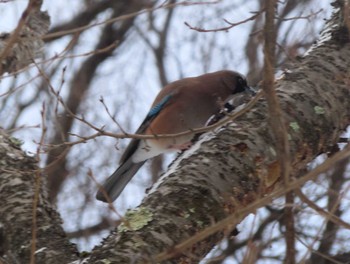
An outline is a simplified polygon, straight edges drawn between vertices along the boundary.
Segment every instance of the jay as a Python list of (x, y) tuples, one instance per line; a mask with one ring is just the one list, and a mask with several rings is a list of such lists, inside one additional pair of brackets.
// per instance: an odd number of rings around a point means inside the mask
[[(151, 158), (166, 152), (187, 149), (190, 145), (192, 139), (195, 135), (194, 133), (172, 137), (161, 137), (157, 138), (157, 135), (172, 134), (188, 131), (205, 126), (210, 117), (220, 112), (230, 99), (236, 94), (244, 92), (254, 93), (252, 89), (248, 86), (245, 77), (237, 72), (224, 70), (206, 74), (196, 77), (187, 78), (170, 83), (161, 90), (155, 99), (150, 110), (138, 129), (135, 134), (155, 135), (153, 139), (132, 139), (123, 154), (120, 160), (120, 166), (105, 182), (97, 193), (96, 198), (103, 202), (114, 201), (121, 193), (127, 184), (146, 161)], [(107, 194), (109, 199), (105, 198)]]

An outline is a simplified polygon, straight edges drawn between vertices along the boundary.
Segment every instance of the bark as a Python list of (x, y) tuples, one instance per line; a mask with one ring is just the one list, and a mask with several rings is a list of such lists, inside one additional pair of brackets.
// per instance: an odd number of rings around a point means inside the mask
[(41, 4), (42, 4), (40, 0), (31, 0), (27, 8), (23, 13), (16, 30), (10, 33), (2, 33), (0, 36), (0, 76), (7, 72), (12, 73), (25, 67), (32, 63), (34, 59), (43, 55), (44, 43), (41, 38), (44, 34), (46, 34), (50, 25), (50, 19), (47, 13), (40, 11)]
[[(150, 262), (175, 263), (197, 263), (248, 213), (238, 214), (241, 209), (267, 195), (278, 186), (279, 181), (276, 152), (271, 130), (268, 124), (267, 105), (265, 99), (260, 99), (251, 111), (234, 122), (230, 122), (213, 132), (209, 132), (190, 149), (180, 156), (156, 185), (138, 208), (126, 214), (124, 223), (85, 259), (85, 263), (141, 263)], [(290, 68), (275, 84), (289, 133), (293, 173), (295, 175), (320, 153), (325, 152), (338, 141), (339, 136), (350, 123), (350, 90), (349, 79), (350, 55), (349, 32), (342, 22), (341, 9), (337, 9), (318, 42), (308, 54)], [(0, 242), (1, 261), (7, 263), (28, 263), (30, 249), (31, 231), (37, 230), (37, 249), (41, 249), (36, 255), (38, 263), (66, 263), (79, 257), (75, 255), (75, 247), (70, 244), (63, 234), (56, 211), (48, 203), (48, 199), (43, 189), (40, 189), (36, 225), (32, 225), (33, 199), (35, 188), (39, 175), (33, 159), (28, 157), (19, 150), (18, 146), (2, 135), (0, 140), (0, 219), (3, 227), (0, 234)], [(237, 213), (237, 220), (227, 229), (210, 236), (198, 243), (192, 245), (185, 251), (175, 251), (174, 246), (233, 213)], [(166, 255), (157, 255), (165, 251), (173, 258), (167, 259)]]
[[(36, 190), (39, 176), (42, 182), (45, 177), (42, 177), (40, 169), (36, 166), (37, 162), (35, 158), (27, 156), (20, 148), (21, 142), (16, 139), (6, 136), (0, 129), (0, 262), (4, 264), (25, 263), (30, 263), (31, 255), (32, 250), (36, 251), (35, 258), (36, 263), (67, 263), (77, 258), (77, 250), (75, 246), (69, 243), (62, 227), (62, 222), (55, 208), (49, 202), (47, 193), (41, 183), (39, 192)], [(38, 194), (38, 203), (37, 210), (33, 210), (33, 202), (36, 191)], [(35, 247), (33, 247), (32, 233), (36, 231)], [(33, 223), (33, 211), (36, 212), (36, 223)]]

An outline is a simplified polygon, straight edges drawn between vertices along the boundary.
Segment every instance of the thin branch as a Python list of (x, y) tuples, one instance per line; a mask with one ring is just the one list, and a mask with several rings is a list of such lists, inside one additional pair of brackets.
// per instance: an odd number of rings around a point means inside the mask
[[(275, 140), (275, 144), (277, 151), (277, 156), (280, 166), (281, 175), (280, 176), (284, 182), (285, 186), (288, 186), (291, 168), (290, 167), (290, 149), (287, 130), (281, 107), (275, 90), (274, 84), (275, 78), (274, 79), (275, 63), (276, 60), (275, 55), (276, 39), (275, 14), (277, 7), (277, 0), (268, 0), (266, 3), (266, 7), (264, 31), (265, 42), (264, 47), (264, 69), (263, 67), (264, 76), (262, 88), (266, 96), (270, 120), (269, 120)], [(286, 245), (287, 249), (286, 252), (285, 263), (294, 264), (295, 262), (295, 236), (294, 223), (293, 206), (286, 206), (284, 218), (286, 227)], [(294, 204), (294, 195), (291, 193), (286, 193), (286, 204)]]
[(188, 22), (184, 22), (184, 23), (189, 29), (194, 30), (198, 32), (214, 32), (223, 31), (227, 31), (232, 28), (237, 26), (254, 20), (262, 14), (265, 10), (266, 9), (263, 9), (256, 12), (252, 12), (254, 13), (254, 15), (244, 20), (234, 23), (227, 21), (229, 20), (223, 19), (223, 21), (230, 25), (226, 27), (224, 27), (213, 29), (205, 29), (197, 27), (190, 26)]
[[(323, 259), (328, 260), (326, 263), (339, 264), (344, 264), (344, 262), (340, 262), (335, 259), (334, 258), (327, 255), (323, 253), (318, 251), (314, 251), (312, 247), (307, 244), (301, 239), (297, 237), (299, 242), (305, 246), (309, 251), (313, 252), (319, 256)], [(300, 263), (304, 263), (306, 262), (302, 262)]]
[(81, 229), (70, 232), (67, 233), (67, 236), (69, 239), (87, 237), (96, 234), (109, 228), (112, 226), (118, 226), (122, 221), (118, 220), (114, 221), (113, 225), (111, 223), (111, 219), (109, 218), (103, 217), (100, 222), (94, 225)]
[(320, 13), (324, 11), (322, 8), (315, 12), (311, 12), (309, 15), (303, 16), (298, 16), (287, 18), (279, 18), (283, 21), (285, 21), (296, 20), (305, 19), (309, 21), (310, 21), (310, 18), (315, 17)]
[[(63, 145), (68, 146), (72, 146), (76, 144), (84, 143), (89, 140), (95, 139), (96, 137), (103, 136), (107, 136), (120, 139), (128, 138), (141, 139), (167, 138), (173, 138), (191, 134), (198, 134), (210, 131), (220, 127), (230, 121), (232, 121), (246, 113), (252, 108), (263, 95), (264, 94), (260, 91), (253, 97), (254, 98), (250, 101), (240, 110), (231, 114), (232, 113), (227, 113), (225, 117), (214, 124), (208, 126), (185, 131), (180, 133), (172, 134), (160, 134), (154, 135), (134, 134), (126, 132), (122, 134), (118, 134), (110, 132), (104, 130), (104, 127), (99, 128), (95, 126), (90, 122), (86, 121), (84, 117), (80, 117), (71, 112), (67, 107), (62, 98), (58, 95), (58, 99), (69, 115), (75, 119), (85, 124), (97, 132), (89, 136), (81, 137), (82, 139), (77, 141), (71, 142), (65, 142), (58, 144), (48, 144), (45, 146), (52, 147), (57, 147)], [(51, 92), (56, 93), (52, 87)]]
[(106, 104), (105, 103), (104, 99), (102, 96), (99, 101), (101, 102), (105, 109), (106, 110), (107, 114), (113, 121), (118, 127), (122, 132), (122, 133), (127, 134), (124, 130), (120, 124), (111, 114)]
[(327, 220), (331, 221), (335, 224), (342, 227), (350, 230), (350, 224), (344, 221), (338, 217), (331, 213), (323, 209), (316, 204), (307, 197), (301, 190), (297, 189), (295, 189), (295, 192), (302, 202), (306, 204), (311, 208), (321, 215), (325, 217)]
[(68, 30), (66, 30), (49, 34), (45, 35), (43, 38), (43, 40), (47, 41), (52, 38), (56, 38), (59, 37), (76, 33), (81, 33), (81, 32), (96, 26), (105, 25), (111, 24), (116, 22), (129, 19), (147, 13), (162, 9), (169, 8), (173, 8), (177, 6), (190, 6), (197, 5), (216, 4), (217, 2), (218, 1), (208, 2), (192, 2), (185, 1), (181, 2), (172, 4), (167, 4), (165, 5), (163, 4), (157, 7), (150, 8), (146, 8), (140, 11), (132, 12), (128, 14), (109, 19), (89, 25), (79, 27)]
[[(95, 1), (84, 10), (80, 12), (73, 18), (69, 21), (63, 24), (56, 26), (49, 31), (48, 34), (49, 35), (53, 33), (65, 31), (77, 28), (85, 25), (88, 24), (95, 19), (98, 15), (107, 10), (113, 6), (113, 1), (108, 0), (105, 0), (101, 1)], [(60, 37), (60, 36), (55, 37), (57, 38), (47, 38), (46, 40), (47, 42), (56, 40), (56, 39)]]
[[(258, 229), (246, 239), (237, 242), (237, 240), (233, 239), (228, 239), (227, 243), (229, 244), (227, 246), (220, 255), (215, 257), (208, 260), (207, 264), (211, 264), (222, 263), (222, 259), (223, 260), (227, 257), (232, 255), (238, 250), (246, 246), (250, 243), (254, 243), (254, 242), (262, 239), (263, 234), (266, 230), (266, 229), (269, 225), (282, 217), (283, 210), (269, 210), (270, 214), (260, 223)], [(266, 244), (268, 245), (261, 246), (263, 245), (260, 246), (261, 250), (262, 250), (271, 243)], [(271, 242), (271, 240), (268, 241)]]

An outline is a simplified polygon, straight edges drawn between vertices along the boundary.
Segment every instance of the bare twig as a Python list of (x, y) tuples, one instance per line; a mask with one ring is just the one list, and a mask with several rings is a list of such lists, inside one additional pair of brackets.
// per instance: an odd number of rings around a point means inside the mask
[(188, 6), (197, 5), (216, 4), (217, 2), (218, 1), (208, 2), (194, 2), (182, 1), (184, 2), (180, 2), (172, 4), (163, 4), (157, 7), (150, 8), (146, 8), (140, 11), (133, 12), (125, 15), (123, 15), (113, 18), (100, 22), (95, 23), (90, 25), (83, 26), (72, 29), (54, 33), (48, 34), (43, 37), (43, 40), (48, 40), (52, 38), (56, 38), (59, 37), (76, 33), (81, 33), (81, 32), (96, 26), (105, 25), (111, 24), (115, 22), (120, 21), (126, 20), (140, 15), (143, 14), (155, 11), (161, 9), (169, 8), (173, 8), (177, 6)]
[[(154, 135), (134, 134), (125, 132), (121, 134), (112, 133), (104, 130), (104, 127), (100, 128), (87, 121), (84, 117), (80, 117), (71, 112), (67, 107), (62, 98), (58, 95), (58, 99), (69, 115), (75, 119), (85, 124), (97, 132), (89, 136), (81, 137), (81, 140), (69, 142), (64, 142), (60, 144), (48, 144), (47, 147), (57, 147), (63, 145), (68, 146), (72, 146), (77, 144), (84, 143), (89, 140), (95, 139), (96, 137), (103, 136), (107, 136), (120, 139), (128, 138), (143, 139), (166, 138), (180, 137), (184, 135), (194, 134), (208, 132), (220, 127), (228, 122), (233, 120), (246, 113), (252, 108), (263, 95), (263, 94), (260, 90), (255, 97), (244, 107), (240, 110), (236, 112), (227, 114), (226, 117), (220, 120), (216, 123), (212, 125), (200, 128), (185, 131), (180, 133), (172, 134), (160, 134)], [(52, 87), (51, 92), (56, 93)]]
[(113, 221), (113, 225), (112, 225), (111, 221), (112, 222), (110, 218), (103, 217), (100, 222), (94, 225), (81, 229), (70, 232), (67, 233), (67, 237), (71, 239), (75, 238), (79, 238), (86, 237), (96, 234), (109, 228), (113, 226), (114, 227), (119, 225), (122, 222), (119, 220)]
[(108, 115), (118, 127), (122, 132), (122, 133), (127, 134), (119, 123), (111, 114), (102, 96), (100, 99), (100, 101), (104, 107)]
[[(328, 261), (324, 263), (340, 264), (344, 264), (346, 262), (342, 262), (338, 261), (335, 259), (329, 256), (328, 255), (321, 252), (316, 252), (314, 253), (321, 257), (321, 259), (325, 260), (329, 260)], [(298, 239), (299, 242), (305, 246), (308, 250), (312, 252), (313, 251), (314, 251), (312, 247), (304, 242), (302, 239)], [(304, 262), (299, 262), (302, 263), (306, 263)]]
[(344, 221), (338, 217), (331, 213), (323, 209), (316, 204), (307, 197), (301, 190), (297, 189), (295, 189), (295, 191), (296, 195), (300, 198), (302, 202), (306, 203), (309, 207), (313, 209), (318, 213), (323, 216), (330, 221), (337, 225), (350, 230), (350, 224)]
[(237, 26), (248, 22), (254, 20), (262, 14), (265, 10), (263, 9), (256, 12), (252, 12), (254, 13), (254, 15), (244, 20), (234, 23), (227, 21), (229, 20), (223, 19), (229, 26), (225, 27), (218, 28), (214, 29), (205, 29), (197, 27), (190, 26), (188, 22), (184, 22), (185, 25), (191, 29), (196, 31), (199, 32), (214, 32), (223, 31), (227, 31), (232, 28)]
[(320, 13), (324, 11), (323, 10), (322, 8), (315, 12), (311, 12), (309, 15), (303, 16), (298, 16), (287, 18), (279, 18), (283, 21), (285, 21), (296, 20), (305, 19), (309, 21), (310, 21), (310, 18), (315, 17)]
[[(346, 192), (345, 191), (341, 191), (345, 181), (345, 172), (347, 167), (349, 163), (349, 159), (344, 159), (343, 161), (339, 162), (329, 176), (329, 185), (327, 194), (328, 200), (327, 211), (321, 208), (311, 201), (304, 195), (299, 190), (298, 194), (301, 200), (309, 205), (313, 209), (321, 215), (325, 217), (325, 220), (322, 227), (320, 227), (320, 234), (315, 236), (316, 237), (313, 242), (312, 247), (316, 246), (316, 242), (320, 242), (318, 245), (316, 250), (312, 250), (312, 253), (309, 258), (309, 263), (317, 263), (321, 264), (325, 263), (323, 255), (330, 255), (334, 244), (336, 241), (336, 234), (340, 227), (350, 229), (350, 224), (343, 221), (340, 218), (342, 211), (340, 208), (340, 204), (344, 197)], [(329, 155), (332, 155), (340, 150), (336, 144)]]

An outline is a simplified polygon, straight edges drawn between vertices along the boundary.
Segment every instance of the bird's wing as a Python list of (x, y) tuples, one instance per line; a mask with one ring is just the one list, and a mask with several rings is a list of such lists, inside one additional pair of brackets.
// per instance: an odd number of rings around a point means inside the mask
[[(169, 94), (165, 96), (161, 99), (161, 100), (152, 107), (143, 121), (140, 126), (135, 133), (136, 134), (143, 134), (150, 124), (167, 105), (169, 105), (170, 101), (170, 100), (173, 96), (173, 94)], [(127, 147), (124, 152), (120, 160), (120, 164), (122, 164), (125, 162), (134, 154), (138, 147), (140, 140), (141, 139), (132, 139)]]

